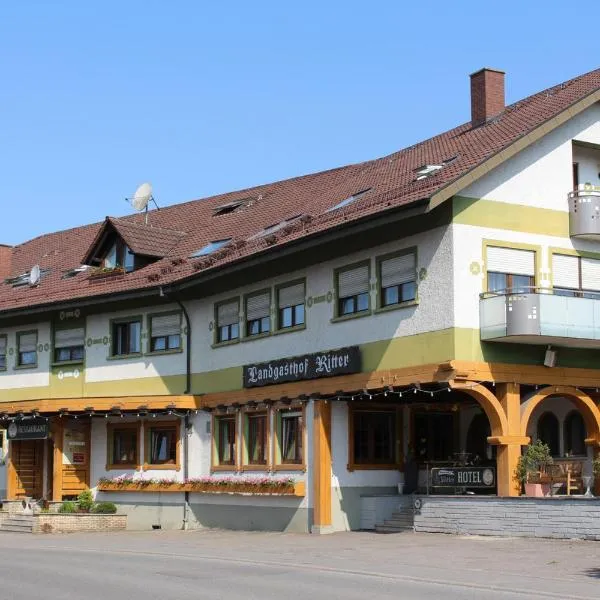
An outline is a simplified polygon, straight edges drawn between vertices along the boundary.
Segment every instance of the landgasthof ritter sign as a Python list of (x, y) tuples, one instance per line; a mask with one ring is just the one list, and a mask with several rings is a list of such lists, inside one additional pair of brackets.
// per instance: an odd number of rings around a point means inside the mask
[(7, 428), (7, 439), (16, 441), (23, 440), (44, 439), (48, 438), (49, 432), (49, 425), (47, 419), (36, 417), (34, 418), (27, 418), (17, 419), (11, 422)]
[(285, 358), (263, 363), (252, 364), (243, 366), (243, 384), (245, 388), (256, 387), (281, 383), (341, 375), (359, 372), (361, 368), (361, 358), (359, 346), (352, 346), (344, 348), (316, 353), (295, 357)]
[(456, 487), (479, 488), (493, 488), (496, 484), (495, 468), (491, 467), (445, 467), (441, 468), (431, 468), (431, 487)]

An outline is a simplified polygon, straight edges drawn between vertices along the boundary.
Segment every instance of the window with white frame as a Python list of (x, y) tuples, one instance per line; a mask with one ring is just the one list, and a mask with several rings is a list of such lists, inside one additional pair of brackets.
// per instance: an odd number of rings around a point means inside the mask
[(181, 348), (181, 314), (180, 312), (166, 314), (154, 315), (150, 317), (150, 352), (164, 352), (172, 350), (177, 350)]
[(269, 289), (265, 291), (246, 297), (246, 336), (253, 336), (270, 332), (270, 312), (271, 294)]
[(278, 329), (284, 329), (304, 325), (305, 321), (305, 282), (299, 282), (294, 284), (283, 286), (279, 288), (277, 293), (278, 297)]
[(529, 291), (535, 286), (535, 252), (531, 250), (516, 249), (496, 246), (488, 246), (486, 260), (488, 292), (496, 292), (521, 293)]
[(17, 366), (22, 367), (33, 367), (37, 365), (37, 331), (31, 332), (23, 332), (17, 333)]
[(337, 286), (338, 302), (337, 304), (338, 316), (343, 316), (368, 311), (370, 307), (369, 291), (370, 287), (370, 271), (368, 262), (357, 266), (342, 269), (337, 272)]
[(380, 259), (379, 264), (380, 292), (380, 301), (381, 307), (391, 306), (415, 300), (416, 298), (416, 257), (413, 251), (401, 255)]
[(68, 329), (57, 329), (54, 333), (54, 362), (66, 362), (83, 361), (84, 357), (85, 335), (85, 331), (83, 327), (79, 327)]
[(217, 322), (216, 331), (216, 342), (218, 343), (236, 340), (239, 339), (239, 299), (229, 301), (217, 304), (216, 313), (216, 318)]

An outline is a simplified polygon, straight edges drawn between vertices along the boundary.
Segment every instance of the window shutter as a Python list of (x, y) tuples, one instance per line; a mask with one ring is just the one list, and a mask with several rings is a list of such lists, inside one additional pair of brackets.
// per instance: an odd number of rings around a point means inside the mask
[(237, 300), (235, 301), (219, 305), (217, 311), (217, 316), (218, 326), (224, 326), (233, 324), (239, 322), (239, 304)]
[(294, 285), (289, 286), (279, 289), (279, 308), (282, 308), (304, 304), (305, 298), (305, 287), (304, 283), (299, 283)]
[(246, 320), (252, 320), (269, 316), (270, 310), (270, 292), (266, 292), (248, 298), (246, 304)]
[(340, 272), (338, 276), (338, 296), (341, 298), (352, 296), (368, 292), (369, 290), (369, 268), (367, 264), (353, 269)]
[(585, 258), (581, 258), (582, 288), (588, 290), (600, 290), (600, 260)]
[(7, 342), (7, 338), (5, 337), (0, 337), (0, 355), (5, 355), (6, 353)]
[(181, 330), (181, 316), (178, 312), (177, 314), (161, 315), (152, 317), (151, 326), (151, 333), (152, 337), (160, 337), (174, 335), (179, 335)]
[(37, 344), (37, 333), (30, 333), (19, 336), (19, 352), (35, 352)]
[(73, 328), (75, 329), (56, 330), (54, 338), (54, 344), (55, 348), (60, 348), (76, 346), (84, 346), (84, 328)]
[(552, 254), (552, 273), (553, 287), (558, 288), (562, 288), (579, 289), (579, 258), (575, 256), (556, 254)]
[(416, 275), (415, 270), (416, 266), (415, 255), (411, 253), (381, 261), (381, 287), (386, 288), (392, 286), (398, 285), (416, 280)]
[(505, 248), (491, 246), (487, 248), (487, 271), (520, 275), (535, 276), (535, 253), (534, 251)]

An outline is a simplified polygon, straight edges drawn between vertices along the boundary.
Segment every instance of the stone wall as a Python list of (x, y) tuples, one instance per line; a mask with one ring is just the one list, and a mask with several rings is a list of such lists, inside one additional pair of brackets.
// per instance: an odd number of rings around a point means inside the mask
[(422, 506), (415, 512), (414, 523), (416, 532), (427, 532), (515, 537), (528, 537), (582, 539), (600, 540), (600, 498), (567, 497), (555, 498), (535, 498), (523, 497), (515, 498), (436, 496), (418, 496)]
[(63, 514), (41, 513), (34, 516), (33, 533), (66, 533), (80, 531), (107, 531), (126, 530), (127, 520), (126, 515), (120, 514)]

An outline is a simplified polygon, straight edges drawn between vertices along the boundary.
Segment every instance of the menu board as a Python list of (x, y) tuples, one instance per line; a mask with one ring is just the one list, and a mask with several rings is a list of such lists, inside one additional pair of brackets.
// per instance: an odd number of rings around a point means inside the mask
[(84, 427), (69, 426), (64, 429), (63, 456), (63, 464), (76, 466), (86, 464), (87, 460), (87, 433)]

